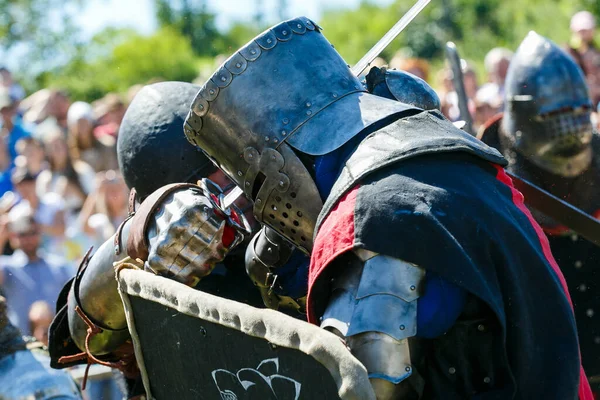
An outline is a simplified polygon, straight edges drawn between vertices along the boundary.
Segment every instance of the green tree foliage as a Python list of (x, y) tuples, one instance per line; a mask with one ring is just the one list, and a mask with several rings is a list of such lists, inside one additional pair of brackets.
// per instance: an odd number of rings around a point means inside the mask
[[(445, 41), (455, 41), (463, 57), (481, 63), (487, 52), (493, 47), (502, 46), (515, 49), (528, 31), (535, 30), (561, 44), (567, 42), (569, 37), (569, 20), (574, 13), (582, 9), (588, 9), (600, 16), (600, 3), (596, 0), (538, 0), (518, 1), (486, 0), (438, 0), (430, 3), (427, 7), (386, 50), (383, 55), (388, 61), (398, 49), (408, 48), (414, 56), (437, 60), (442, 59)], [(365, 1), (355, 10), (331, 10), (325, 13), (319, 24), (325, 28), (324, 33), (348, 62), (354, 63), (378, 41), (408, 9), (414, 3), (401, 0), (396, 0), (391, 5), (381, 7)]]
[(174, 29), (166, 27), (159, 30), (151, 36), (142, 36), (130, 30), (108, 30), (97, 35), (88, 48), (94, 57), (81, 56), (73, 60), (68, 64), (46, 75), (42, 86), (60, 87), (68, 90), (74, 98), (91, 101), (98, 98), (111, 91), (124, 92), (132, 85), (159, 79), (169, 80), (192, 81), (197, 75), (198, 60), (195, 55), (188, 40)]
[[(46, 67), (68, 60), (74, 53), (74, 46), (77, 42), (77, 30), (73, 23), (73, 15), (79, 10), (80, 0), (0, 0), (0, 46), (2, 58), (12, 57), (12, 65), (19, 65), (19, 69), (26, 71), (30, 75)], [(0, 63), (7, 62), (0, 59)]]
[(217, 30), (215, 22), (215, 15), (207, 9), (206, 0), (155, 0), (157, 21), (161, 27), (169, 27), (178, 31), (189, 40), (194, 51), (201, 56), (214, 56), (220, 54), (225, 46), (225, 37)]
[[(75, 98), (91, 100), (100, 97), (108, 91), (123, 91), (134, 84), (156, 78), (192, 81), (201, 70), (203, 78), (211, 74), (222, 55), (228, 56), (274, 21), (270, 19), (285, 16), (289, 0), (279, 0), (275, 9), (267, 13), (265, 0), (253, 0), (255, 14), (249, 15), (247, 21), (234, 23), (225, 31), (219, 32), (215, 23), (215, 15), (206, 5), (206, 0), (154, 0), (159, 30), (151, 36), (142, 36), (130, 30), (106, 29), (84, 44), (68, 22), (81, 0), (0, 0), (0, 48), (15, 47), (25, 49), (25, 56), (20, 56), (27, 76), (36, 78), (25, 82), (29, 91), (48, 86), (63, 87), (71, 91)], [(600, 0), (537, 0), (517, 1), (495, 0), (434, 0), (381, 55), (389, 61), (397, 51), (431, 60), (436, 67), (443, 63), (445, 41), (455, 41), (463, 57), (474, 62), (481, 73), (484, 56), (492, 47), (501, 46), (515, 49), (530, 29), (563, 44), (569, 40), (569, 19), (577, 10), (588, 9), (600, 17)], [(357, 9), (329, 9), (319, 21), (326, 36), (349, 63), (354, 63), (372, 47), (412, 5), (413, 1), (397, 0), (384, 6), (364, 0)], [(36, 69), (33, 65), (43, 65), (43, 73)], [(65, 20), (66, 24), (56, 22)]]

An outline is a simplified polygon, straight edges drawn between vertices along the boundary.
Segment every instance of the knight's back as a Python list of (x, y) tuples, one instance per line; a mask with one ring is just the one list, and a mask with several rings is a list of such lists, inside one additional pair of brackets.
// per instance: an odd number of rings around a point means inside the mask
[[(411, 262), (467, 292), (467, 300), (455, 323), (442, 335), (426, 339), (427, 356), (413, 364), (426, 381), (425, 398), (462, 399), (475, 392), (483, 396), (522, 399), (540, 398), (563, 399), (576, 396), (580, 373), (576, 329), (572, 310), (562, 284), (563, 279), (549, 250), (546, 238), (523, 204), (523, 200), (500, 165), (502, 160), (495, 152), (456, 129), (447, 121), (433, 116), (436, 112), (404, 118), (368, 136), (349, 158), (325, 205), (315, 244), (317, 254), (324, 250), (329, 216), (348, 206), (348, 199), (352, 198), (353, 241), (364, 250)], [(313, 290), (318, 291), (320, 281), (317, 277)], [(422, 336), (417, 326), (417, 337)]]

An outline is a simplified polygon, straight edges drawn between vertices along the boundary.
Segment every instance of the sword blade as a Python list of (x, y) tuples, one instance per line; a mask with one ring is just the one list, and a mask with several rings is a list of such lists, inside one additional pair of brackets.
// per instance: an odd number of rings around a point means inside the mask
[(572, 230), (596, 245), (600, 247), (600, 222), (588, 214), (559, 198), (542, 189), (528, 181), (506, 171), (511, 178), (515, 187), (524, 195), (525, 203), (552, 218), (556, 221)]
[(406, 27), (430, 2), (432, 0), (418, 0), (411, 8), (373, 47), (358, 62), (351, 70), (354, 75), (358, 77), (373, 61)]
[(226, 208), (230, 207), (234, 202), (244, 194), (243, 190), (240, 187), (236, 186), (226, 195), (225, 195), (223, 203), (223, 207)]

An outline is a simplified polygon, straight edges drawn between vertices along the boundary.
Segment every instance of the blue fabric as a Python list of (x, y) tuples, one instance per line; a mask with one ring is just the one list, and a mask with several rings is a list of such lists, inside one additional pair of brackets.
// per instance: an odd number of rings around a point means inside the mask
[(57, 297), (63, 286), (74, 274), (74, 270), (57, 259), (50, 257), (46, 259), (41, 258), (35, 261), (29, 261), (23, 251), (17, 250), (10, 256), (0, 256), (0, 271), (3, 275), (4, 281), (2, 288), (7, 299), (9, 317), (12, 323), (20, 329), (23, 334), (31, 334), (28, 319), (29, 309), (34, 302), (40, 300), (46, 301), (54, 309)]
[(322, 199), (326, 199), (329, 195), (334, 183), (339, 175), (340, 161), (340, 156), (339, 152), (336, 151), (317, 157), (315, 161), (315, 182)]
[(443, 334), (452, 327), (464, 308), (467, 297), (467, 292), (458, 286), (442, 278), (437, 274), (429, 270), (426, 275), (424, 293), (417, 301), (417, 336), (425, 338), (434, 338)]
[(11, 180), (11, 176), (12, 168), (9, 168), (8, 170), (0, 172), (0, 196), (4, 195), (7, 191), (11, 191), (13, 190), (13, 186)]
[(309, 257), (308, 257), (298, 250), (294, 250), (288, 262), (283, 266), (277, 269), (278, 280), (279, 288), (274, 288), (275, 294), (288, 296), (297, 299), (306, 296), (308, 289), (308, 272), (310, 261)]
[(30, 132), (25, 129), (18, 121), (15, 121), (14, 126), (8, 137), (8, 143), (7, 141), (8, 151), (11, 158), (11, 166), (14, 165), (14, 161), (17, 156), (16, 143), (21, 139), (31, 136)]
[(358, 145), (369, 132), (366, 131), (353, 138), (337, 150), (315, 158), (315, 165), (314, 169), (315, 175), (315, 182), (322, 199), (324, 200), (328, 198), (335, 182), (336, 182), (344, 165), (345, 161), (350, 157)]
[(26, 138), (31, 136), (30, 132), (22, 126), (19, 118), (15, 118), (14, 126), (7, 139), (7, 150), (10, 157), (10, 163), (8, 169), (0, 172), (0, 196), (9, 191), (13, 190), (13, 186), (11, 180), (11, 174), (14, 167), (14, 163), (15, 159), (18, 155), (16, 148), (17, 142), (21, 139)]

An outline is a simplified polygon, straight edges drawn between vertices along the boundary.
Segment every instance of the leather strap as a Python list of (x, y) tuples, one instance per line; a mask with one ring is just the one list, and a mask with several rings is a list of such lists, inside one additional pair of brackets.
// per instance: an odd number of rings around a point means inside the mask
[(135, 188), (132, 188), (129, 195), (128, 204), (128, 211), (130, 215), (134, 214), (135, 212), (135, 206), (137, 198), (137, 192)]
[(154, 192), (144, 200), (133, 216), (127, 243), (127, 253), (131, 258), (146, 261), (149, 255), (148, 244), (146, 237), (146, 232), (152, 215), (157, 211), (160, 204), (168, 195), (176, 191), (188, 188), (199, 188), (197, 185), (188, 183), (177, 183), (164, 186)]
[(122, 245), (121, 241), (122, 231), (125, 225), (128, 221), (134, 217), (135, 213), (135, 206), (137, 198), (137, 193), (135, 188), (132, 188), (129, 195), (128, 202), (128, 215), (124, 221), (119, 225), (116, 231), (113, 244), (114, 248), (114, 252), (117, 257), (122, 251)]
[(114, 237), (114, 243), (113, 241), (115, 255), (118, 256), (122, 251), (122, 243), (121, 241), (122, 231), (125, 225), (128, 221), (134, 217), (135, 213), (134, 211), (134, 213), (130, 213), (126, 218), (118, 227)]

